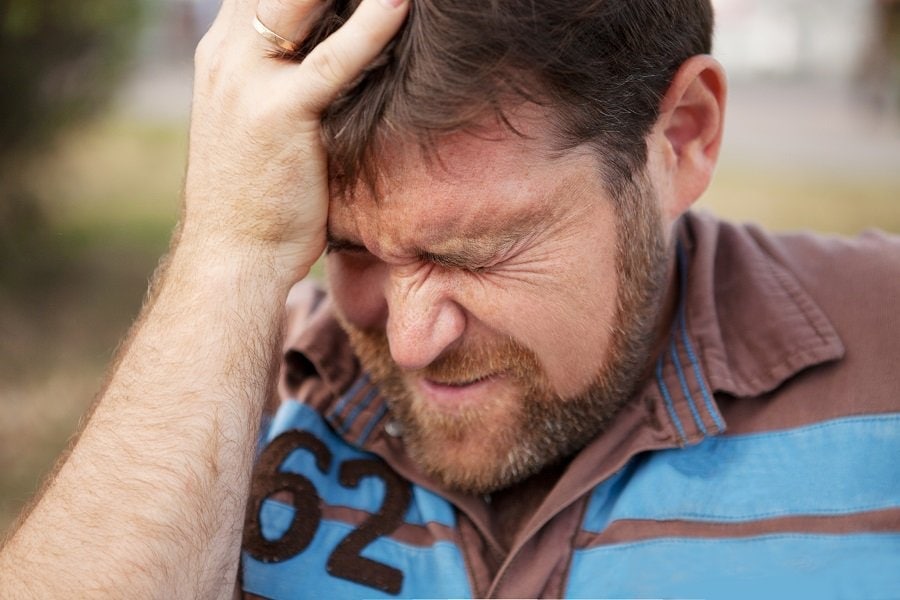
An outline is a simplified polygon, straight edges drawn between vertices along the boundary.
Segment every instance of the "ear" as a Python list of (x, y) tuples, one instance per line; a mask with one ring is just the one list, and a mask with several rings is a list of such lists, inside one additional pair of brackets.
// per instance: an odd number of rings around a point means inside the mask
[(671, 223), (689, 209), (708, 187), (717, 161), (723, 133), (723, 122), (727, 90), (726, 78), (722, 66), (709, 55), (697, 55), (685, 61), (675, 75), (660, 105), (660, 115), (650, 138), (651, 166), (663, 177), (668, 189), (660, 190), (664, 213)]

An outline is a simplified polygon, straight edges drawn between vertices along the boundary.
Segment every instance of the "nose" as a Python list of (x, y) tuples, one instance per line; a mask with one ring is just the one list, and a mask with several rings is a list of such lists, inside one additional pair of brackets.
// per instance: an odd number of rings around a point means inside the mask
[(396, 273), (392, 272), (387, 279), (386, 295), (388, 307), (386, 332), (392, 357), (396, 364), (405, 371), (424, 368), (461, 337), (466, 325), (464, 310), (449, 293), (446, 285), (425, 275)]

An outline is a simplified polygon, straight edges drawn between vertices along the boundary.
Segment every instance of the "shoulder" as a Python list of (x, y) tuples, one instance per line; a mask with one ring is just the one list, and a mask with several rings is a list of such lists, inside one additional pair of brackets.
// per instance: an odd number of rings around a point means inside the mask
[(808, 232), (773, 232), (755, 224), (738, 224), (720, 220), (708, 214), (690, 216), (690, 227), (701, 230), (707, 238), (714, 237), (716, 257), (720, 271), (735, 262), (769, 262), (784, 269), (832, 316), (839, 319), (844, 312), (856, 313), (860, 307), (877, 302), (883, 309), (892, 308), (891, 301), (900, 301), (900, 236), (876, 230), (868, 230), (855, 237), (849, 237)]
[(800, 233), (771, 234), (756, 227), (749, 227), (748, 231), (767, 254), (792, 274), (827, 316), (841, 337), (849, 353), (861, 355), (878, 363), (900, 359), (900, 237), (872, 229), (854, 237)]
[[(715, 306), (712, 310), (723, 335), (726, 360), (733, 373), (762, 376), (780, 373), (765, 380), (771, 383), (757, 394), (731, 392), (742, 398), (756, 398), (756, 402), (725, 402), (730, 432), (766, 431), (852, 416), (894, 414), (898, 409), (900, 336), (900, 237), (872, 230), (852, 238), (803, 232), (773, 233), (758, 226), (726, 223), (708, 215), (692, 216), (686, 223), (693, 238), (704, 241), (715, 288)], [(826, 355), (810, 353), (810, 340), (833, 340)]]
[[(771, 270), (776, 278), (789, 278), (792, 284), (786, 287), (792, 300), (802, 304), (812, 302), (836, 333), (845, 350), (844, 358), (817, 372), (822, 375), (820, 394), (833, 395), (845, 409), (848, 403), (871, 404), (871, 409), (885, 410), (896, 405), (896, 390), (900, 389), (900, 370), (895, 368), (900, 356), (900, 236), (872, 230), (853, 237), (817, 234), (808, 232), (773, 233), (758, 226), (726, 223), (707, 216), (700, 218), (699, 226), (716, 232), (717, 253), (734, 256), (741, 253), (741, 259)], [(810, 311), (804, 311), (796, 317), (809, 319)], [(821, 323), (811, 322), (813, 328), (822, 327)]]
[(872, 230), (851, 238), (797, 233), (772, 235), (755, 229), (753, 234), (763, 249), (776, 261), (787, 269), (810, 295), (828, 318), (843, 341), (847, 353), (844, 365), (853, 367), (851, 375), (859, 390), (864, 380), (867, 388), (872, 385), (891, 396), (900, 386), (900, 376), (895, 366), (900, 357), (900, 237)]
[(869, 230), (855, 237), (845, 237), (801, 232), (777, 234), (768, 233), (757, 227), (747, 227), (748, 232), (770, 256), (792, 272), (806, 289), (827, 303), (829, 299), (849, 301), (856, 305), (868, 301), (883, 301), (887, 299), (900, 299), (900, 237), (876, 230)]

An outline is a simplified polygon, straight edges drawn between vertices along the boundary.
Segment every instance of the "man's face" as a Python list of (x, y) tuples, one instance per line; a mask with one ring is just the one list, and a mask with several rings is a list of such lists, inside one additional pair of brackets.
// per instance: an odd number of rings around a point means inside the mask
[(536, 119), (515, 122), (524, 139), (497, 127), (487, 138), (460, 133), (438, 142), (438, 161), (427, 162), (414, 145), (394, 147), (382, 158), (388, 170), (377, 200), (361, 187), (353, 198), (333, 198), (330, 211), (328, 273), (338, 314), (363, 365), (388, 398), (393, 417), (401, 424), (407, 453), (424, 470), (446, 486), (479, 494), (505, 487), (574, 452), (596, 435), (630, 396), (649, 359), (667, 266), (664, 236), (656, 199), (646, 184), (617, 200), (609, 197), (602, 184), (596, 156), (585, 150), (556, 155)]

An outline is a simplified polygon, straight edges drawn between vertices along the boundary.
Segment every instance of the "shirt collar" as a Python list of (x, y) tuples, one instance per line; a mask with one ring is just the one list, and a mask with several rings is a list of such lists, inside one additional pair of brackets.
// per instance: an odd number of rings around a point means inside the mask
[(772, 392), (806, 368), (841, 358), (844, 354), (844, 346), (829, 319), (791, 273), (765, 250), (764, 233), (722, 222), (709, 215), (688, 213), (679, 225), (677, 236), (678, 271), (680, 300), (666, 348), (658, 358), (653, 379), (645, 389), (645, 394), (658, 398), (680, 445), (695, 443), (725, 430), (726, 424), (715, 399), (717, 392), (737, 398), (753, 398)]

